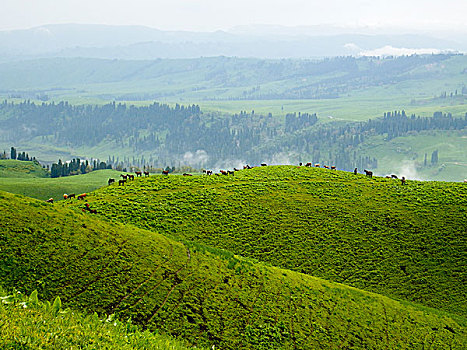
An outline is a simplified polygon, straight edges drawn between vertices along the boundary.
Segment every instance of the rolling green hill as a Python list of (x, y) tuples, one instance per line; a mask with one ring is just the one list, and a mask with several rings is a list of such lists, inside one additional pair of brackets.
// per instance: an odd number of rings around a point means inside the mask
[[(153, 176), (122, 186), (113, 185), (97, 190), (87, 200), (108, 220), (133, 224), (140, 227), (169, 234), (178, 239), (192, 241), (227, 250), (274, 265), (386, 295), (467, 316), (466, 279), (467, 186), (461, 183), (425, 182), (409, 181), (404, 187), (399, 180), (367, 177), (346, 172), (293, 166), (270, 166), (236, 172), (234, 176)], [(68, 202), (63, 204), (76, 207), (77, 203)]]
[[(430, 347), (440, 349), (465, 349), (467, 339), (464, 318), (406, 302), (399, 302), (389, 298), (306, 275), (270, 266), (237, 256), (227, 251), (209, 248), (192, 242), (180, 243), (166, 236), (132, 226), (106, 222), (87, 212), (75, 211), (24, 197), (0, 192), (0, 207), (2, 215), (0, 237), (0, 280), (5, 288), (16, 288), (29, 294), (36, 288), (47, 300), (59, 294), (64, 303), (73, 308), (102, 313), (115, 313), (119, 319), (132, 318), (133, 322), (152, 330), (158, 329), (198, 345), (228, 349), (320, 349), (355, 348), (378, 349), (382, 348), (419, 349)], [(125, 192), (138, 191), (141, 198), (147, 197), (147, 192), (127, 185)], [(123, 205), (116, 200), (108, 205), (123, 209)], [(150, 180), (134, 182), (140, 185), (152, 185)], [(93, 201), (90, 207), (105, 210)], [(228, 184), (229, 180), (222, 178), (221, 184)]]
[(0, 290), (0, 348), (7, 350), (20, 349), (97, 349), (128, 349), (179, 350), (191, 348), (181, 341), (177, 341), (161, 334), (153, 334), (147, 331), (142, 332), (129, 322), (120, 322), (111, 316), (102, 320), (95, 314), (86, 316), (78, 312), (60, 307), (61, 303), (56, 298), (53, 303), (40, 301), (37, 297), (37, 292), (34, 292), (28, 297), (15, 291), (8, 294)]
[[(23, 195), (43, 200), (51, 198), (58, 200), (62, 199), (64, 193), (73, 193), (78, 194), (92, 191), (107, 184), (109, 177), (118, 178), (121, 173), (113, 170), (98, 170), (87, 174), (55, 178), (48, 178), (26, 177), (0, 177), (0, 190)], [(3, 173), (12, 176), (16, 176), (18, 172), (11, 171), (10, 168)], [(11, 161), (2, 161), (6, 163)]]
[(44, 178), (48, 176), (47, 171), (43, 169), (41, 165), (35, 162), (31, 161), (22, 161), (16, 160), (9, 159), (5, 160), (0, 160), (0, 178)]

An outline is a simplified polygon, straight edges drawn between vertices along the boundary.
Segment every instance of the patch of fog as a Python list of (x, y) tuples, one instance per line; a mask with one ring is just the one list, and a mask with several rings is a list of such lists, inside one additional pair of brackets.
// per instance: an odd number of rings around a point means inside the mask
[(226, 160), (221, 160), (217, 162), (216, 163), (212, 169), (213, 171), (226, 170), (233, 170), (233, 168), (242, 169), (244, 168), (242, 167), (248, 163), (244, 160), (236, 159), (224, 159)]
[(404, 177), (409, 180), (413, 180), (426, 181), (427, 179), (421, 176), (417, 171), (415, 162), (406, 160), (401, 163), (401, 164), (394, 166), (393, 170), (394, 171), (389, 174), (386, 175), (396, 174), (399, 178)]
[(277, 153), (273, 155), (269, 162), (265, 162), (269, 165), (288, 165), (296, 163), (292, 159), (296, 159), (296, 155), (292, 152), (280, 152), (282, 153)]
[(209, 157), (206, 151), (202, 150), (198, 150), (194, 153), (190, 152), (186, 152), (183, 156), (183, 160), (184, 164), (195, 167), (203, 167), (208, 162), (209, 158)]

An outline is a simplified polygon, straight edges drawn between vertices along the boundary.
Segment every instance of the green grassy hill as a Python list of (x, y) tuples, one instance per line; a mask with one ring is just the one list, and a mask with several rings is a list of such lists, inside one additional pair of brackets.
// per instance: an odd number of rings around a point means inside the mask
[[(87, 174), (63, 177), (55, 178), (12, 177), (0, 177), (0, 190), (23, 195), (43, 200), (51, 198), (58, 200), (62, 199), (64, 193), (73, 193), (77, 194), (90, 192), (107, 184), (108, 178), (119, 178), (120, 172), (112, 170), (98, 170)], [(11, 175), (16, 175), (18, 172), (10, 172), (9, 168), (5, 173)]]
[[(339, 171), (291, 166), (258, 167), (238, 172), (233, 176), (152, 176), (147, 179), (140, 179), (124, 187), (113, 185), (97, 190), (87, 200), (108, 220), (129, 223), (144, 228), (169, 234), (178, 239), (192, 241), (227, 250), (274, 265), (386, 295), (467, 316), (466, 279), (467, 185), (460, 183), (426, 182), (410, 181), (403, 187), (400, 180), (367, 177)], [(72, 201), (63, 205), (77, 206)]]
[[(0, 237), (0, 281), (7, 288), (16, 288), (29, 294), (36, 288), (47, 300), (59, 294), (64, 303), (72, 308), (109, 314), (114, 312), (120, 320), (132, 318), (133, 322), (152, 330), (156, 329), (187, 340), (193, 344), (226, 349), (335, 349), (339, 348), (394, 349), (421, 349), (425, 348), (450, 349), (465, 349), (467, 338), (464, 318), (406, 302), (395, 301), (389, 298), (306, 275), (270, 266), (234, 255), (228, 251), (213, 249), (191, 242), (180, 243), (163, 235), (134, 227), (100, 220), (98, 215), (64, 208), (24, 197), (0, 192), (0, 210), (2, 214)], [(137, 192), (141, 202), (149, 199), (148, 194), (158, 188), (154, 181), (176, 187), (175, 178), (164, 179), (154, 177), (149, 180), (140, 180), (133, 186), (125, 186), (126, 193)], [(131, 202), (119, 203), (116, 199), (108, 205), (122, 211)], [(213, 177), (207, 181), (218, 181), (219, 189), (228, 184), (231, 179)], [(103, 211), (102, 202), (93, 201), (90, 206)], [(142, 220), (147, 220), (143, 210), (138, 210)], [(194, 178), (192, 184), (206, 179)], [(173, 211), (179, 211), (178, 205), (172, 205)], [(249, 232), (239, 226), (239, 232)], [(256, 175), (258, 181), (264, 172)], [(159, 204), (169, 208), (169, 203)], [(202, 210), (197, 215), (206, 215)]]
[(86, 316), (78, 312), (60, 307), (59, 299), (55, 299), (53, 303), (40, 301), (34, 291), (29, 297), (15, 291), (9, 294), (0, 290), (0, 348), (5, 350), (22, 349), (129, 349), (179, 350), (191, 348), (181, 341), (177, 341), (161, 334), (154, 334), (147, 331), (141, 332), (136, 326), (126, 322), (120, 322), (112, 317), (102, 320), (95, 314)]
[(31, 161), (22, 161), (16, 160), (9, 159), (5, 160), (0, 160), (0, 178), (44, 178), (48, 176), (47, 171), (43, 169), (41, 165), (35, 162)]

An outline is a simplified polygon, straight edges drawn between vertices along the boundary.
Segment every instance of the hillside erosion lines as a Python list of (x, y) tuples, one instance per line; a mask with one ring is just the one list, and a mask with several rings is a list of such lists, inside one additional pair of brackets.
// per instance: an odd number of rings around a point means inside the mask
[[(49, 205), (32, 199), (0, 192), (0, 207), (2, 211), (0, 238), (0, 282), (6, 288), (19, 288), (28, 294), (38, 287), (38, 276), (44, 276), (54, 269), (58, 270), (52, 284), (43, 284), (44, 294), (48, 299), (58, 294), (70, 307), (105, 314), (115, 309), (117, 316), (123, 320), (130, 318), (141, 326), (183, 338), (194, 345), (230, 349), (285, 349), (336, 348), (338, 343), (344, 348), (380, 349), (381, 339), (386, 339), (388, 348), (415, 349), (427, 348), (433, 343), (440, 349), (464, 349), (467, 337), (464, 318), (436, 310), (399, 302), (383, 296), (325, 281), (311, 276), (269, 266), (234, 255), (230, 252), (187, 241), (181, 243), (153, 232), (122, 224), (103, 221), (97, 216)], [(78, 265), (73, 265), (76, 254), (67, 254), (78, 242), (90, 253), (82, 257)], [(156, 266), (161, 266), (150, 280), (138, 289), (138, 285), (154, 272)], [(134, 303), (142, 298), (137, 307), (124, 309), (126, 304)], [(77, 298), (73, 298), (90, 282), (90, 287)], [(129, 293), (133, 294), (118, 307), (114, 307)], [(49, 265), (37, 257), (50, 256)], [(383, 304), (386, 311), (389, 327), (384, 322)], [(62, 270), (63, 263), (76, 267)], [(161, 280), (158, 288), (150, 289)], [(60, 260), (51, 254), (60, 254)]]
[[(467, 301), (464, 292), (467, 286), (465, 267), (467, 244), (467, 186), (461, 183), (407, 181), (405, 186), (398, 180), (375, 177), (371, 178), (341, 171), (289, 166), (269, 166), (236, 172), (235, 176), (151, 177), (125, 187), (109, 186), (96, 191), (90, 200), (102, 215), (110, 220), (130, 223), (180, 239), (197, 242), (227, 250), (285, 268), (348, 284), (356, 287), (441, 309), (467, 316)], [(72, 207), (77, 204), (63, 203)]]

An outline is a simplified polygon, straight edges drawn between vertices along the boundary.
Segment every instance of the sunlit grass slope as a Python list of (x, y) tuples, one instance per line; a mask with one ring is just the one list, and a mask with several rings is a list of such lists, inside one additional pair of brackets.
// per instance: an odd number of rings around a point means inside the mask
[(37, 297), (37, 293), (31, 293), (30, 297), (15, 292), (8, 294), (0, 291), (0, 349), (129, 349), (180, 350), (190, 348), (181, 342), (160, 334), (154, 334), (147, 331), (142, 332), (136, 326), (126, 322), (121, 322), (111, 317), (102, 320), (95, 314), (86, 316), (82, 314), (60, 306), (59, 299), (55, 299), (53, 303), (40, 301)]
[(408, 181), (403, 187), (400, 180), (367, 177), (346, 172), (293, 166), (270, 166), (236, 172), (234, 176), (154, 176), (136, 181), (125, 186), (112, 185), (96, 191), (88, 200), (109, 220), (131, 223), (141, 227), (166, 233), (179, 238), (221, 248), (278, 266), (393, 297), (411, 301), (463, 315), (467, 315), (466, 280), (467, 185), (460, 183)]
[(98, 170), (87, 174), (63, 177), (56, 178), (20, 177), (0, 177), (0, 190), (23, 195), (43, 200), (51, 198), (58, 200), (62, 199), (64, 193), (73, 193), (77, 194), (89, 192), (106, 185), (109, 178), (117, 178), (121, 173), (113, 170)]
[(47, 170), (43, 169), (41, 165), (32, 161), (23, 161), (8, 159), (6, 160), (0, 160), (0, 178), (31, 178), (35, 177), (42, 178), (47, 177)]
[[(35, 289), (48, 300), (59, 294), (63, 303), (73, 308), (102, 313), (114, 313), (121, 321), (131, 317), (134, 323), (145, 326), (150, 330), (158, 329), (195, 344), (224, 349), (320, 349), (355, 348), (378, 349), (384, 348), (419, 349), (430, 347), (440, 349), (463, 349), (466, 345), (465, 319), (435, 310), (396, 301), (389, 298), (323, 280), (303, 274), (273, 267), (236, 256), (226, 251), (212, 249), (193, 243), (179, 243), (163, 235), (129, 226), (99, 220), (98, 215), (74, 211), (24, 197), (0, 192), (0, 210), (2, 214), (0, 237), (0, 281), (7, 288), (16, 288), (29, 294)], [(90, 207), (98, 207), (94, 201)]]

